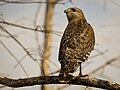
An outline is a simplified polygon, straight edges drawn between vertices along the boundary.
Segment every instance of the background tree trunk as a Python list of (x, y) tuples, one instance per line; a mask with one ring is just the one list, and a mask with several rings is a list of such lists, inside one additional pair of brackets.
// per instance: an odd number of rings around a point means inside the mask
[[(48, 75), (49, 71), (49, 61), (51, 53), (52, 41), (52, 33), (45, 33), (44, 40), (45, 40), (44, 43), (43, 58), (42, 62), (41, 66), (42, 64), (41, 73), (43, 75)], [(53, 4), (54, 0), (46, 0), (51, 3), (47, 3), (46, 6), (45, 19), (44, 26), (45, 32), (52, 32), (52, 20), (54, 12), (54, 5), (56, 4)], [(42, 85), (41, 88), (41, 90), (50, 90), (47, 85)]]

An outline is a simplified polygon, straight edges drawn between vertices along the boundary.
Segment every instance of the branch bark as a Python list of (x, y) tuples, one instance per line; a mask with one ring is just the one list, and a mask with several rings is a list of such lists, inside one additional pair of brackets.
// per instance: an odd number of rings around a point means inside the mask
[(71, 82), (62, 83), (58, 81), (58, 76), (40, 76), (38, 77), (25, 78), (21, 79), (22, 78), (18, 79), (11, 79), (6, 77), (2, 78), (0, 76), (0, 84), (10, 87), (14, 87), (15, 88), (29, 86), (37, 85), (50, 84), (67, 84), (78, 85), (82, 85), (86, 86), (99, 88), (103, 89), (112, 90), (120, 90), (120, 84), (119, 84), (112, 82), (104, 80), (99, 79), (92, 77), (87, 77), (89, 76), (78, 78), (78, 77), (70, 81)]

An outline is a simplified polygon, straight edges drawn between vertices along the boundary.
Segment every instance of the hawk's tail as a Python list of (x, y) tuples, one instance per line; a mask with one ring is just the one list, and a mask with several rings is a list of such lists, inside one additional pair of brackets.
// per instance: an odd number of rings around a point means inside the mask
[(73, 76), (70, 74), (73, 73), (75, 71), (78, 66), (78, 64), (71, 62), (70, 62), (67, 64), (61, 65), (61, 69), (59, 75), (59, 81), (62, 82), (70, 82), (68, 81), (72, 80)]

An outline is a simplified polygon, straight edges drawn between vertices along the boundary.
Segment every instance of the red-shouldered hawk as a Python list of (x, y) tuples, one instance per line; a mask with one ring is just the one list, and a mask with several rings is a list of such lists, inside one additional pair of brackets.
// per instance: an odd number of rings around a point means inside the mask
[(70, 78), (67, 77), (72, 75), (70, 74), (73, 73), (80, 65), (80, 71), (79, 76), (85, 76), (83, 75), (82, 74), (81, 67), (81, 63), (87, 60), (87, 59), (91, 52), (94, 48), (95, 43), (95, 39), (94, 32), (92, 26), (88, 23), (87, 22), (81, 9), (80, 9), (76, 7), (72, 7), (74, 8), (69, 8), (63, 11), (67, 14), (66, 15), (68, 20), (68, 24), (65, 30), (61, 40), (59, 51), (59, 56), (58, 58), (61, 65), (61, 69), (59, 75), (59, 81), (61, 82), (65, 82), (70, 81)]

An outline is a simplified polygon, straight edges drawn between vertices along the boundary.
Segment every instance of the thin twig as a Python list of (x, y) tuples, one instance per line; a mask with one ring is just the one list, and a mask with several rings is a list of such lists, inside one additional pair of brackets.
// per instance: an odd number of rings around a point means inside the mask
[(10, 37), (18, 43), (27, 54), (32, 60), (36, 61), (37, 60), (30, 55), (30, 54), (22, 44), (11, 34), (4, 28), (1, 26), (0, 27), (1, 29), (9, 35), (10, 35)]
[(23, 71), (26, 75), (28, 78), (29, 76), (21, 63), (19, 63), (19, 61), (15, 56), (5, 45), (1, 40), (0, 42), (2, 45), (7, 51), (17, 62), (19, 64)]
[(108, 65), (109, 65), (113, 62), (114, 62), (120, 58), (120, 55), (108, 61), (104, 64), (90, 72), (89, 74), (92, 74), (102, 69), (103, 68), (104, 68)]
[(39, 1), (17, 1), (5, 0), (1, 0), (0, 2), (8, 3), (13, 4), (40, 4), (38, 3), (43, 4), (49, 3), (56, 4), (63, 4), (63, 5), (69, 2), (70, 1), (62, 2), (58, 2), (60, 3), (56, 2), (51, 2), (47, 1), (45, 2), (41, 1), (43, 2)]
[[(15, 24), (4, 21), (0, 21), (0, 23), (12, 26), (24, 29), (31, 31), (41, 32), (45, 33), (52, 33), (58, 36), (61, 36), (62, 32), (56, 31), (55, 30), (51, 32), (49, 32), (49, 30), (46, 31), (41, 29), (42, 30), (36, 30), (36, 28), (32, 28), (28, 27)], [(37, 25), (37, 27), (38, 27), (38, 26)]]

